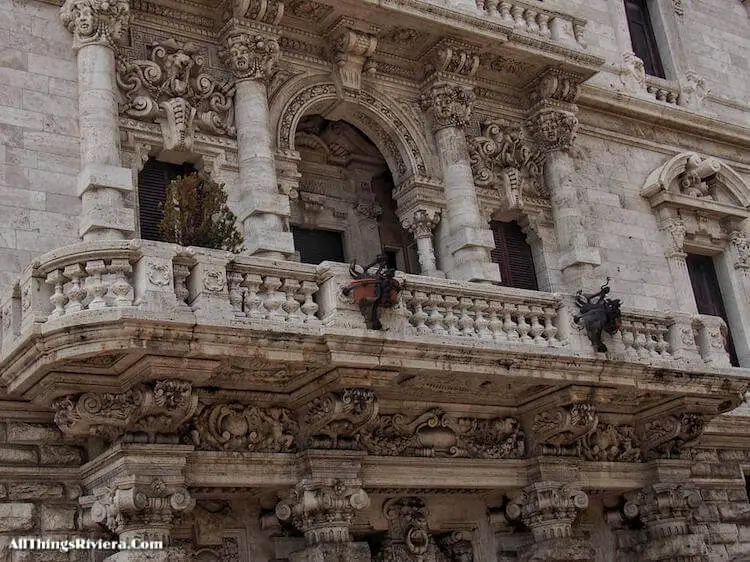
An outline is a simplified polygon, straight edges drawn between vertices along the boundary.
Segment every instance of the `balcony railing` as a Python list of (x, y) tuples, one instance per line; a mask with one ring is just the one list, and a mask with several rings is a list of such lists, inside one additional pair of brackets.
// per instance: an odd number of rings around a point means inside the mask
[[(367, 332), (360, 310), (341, 290), (351, 283), (347, 265), (325, 262), (318, 266), (233, 255), (225, 252), (136, 240), (117, 242), (87, 242), (50, 252), (28, 267), (0, 299), (0, 360), (5, 359), (32, 335), (78, 325), (99, 323), (125, 316), (167, 323), (171, 321), (317, 334), (335, 333), (417, 339), (430, 343), (444, 342), (567, 355), (597, 357), (590, 343), (571, 321), (576, 311), (570, 296), (421, 276), (398, 274), (403, 287), (396, 306), (383, 312), (384, 332)], [(726, 328), (720, 318), (701, 315), (694, 316), (624, 309), (620, 331), (606, 341), (609, 359), (686, 368), (729, 367), (723, 339)]]

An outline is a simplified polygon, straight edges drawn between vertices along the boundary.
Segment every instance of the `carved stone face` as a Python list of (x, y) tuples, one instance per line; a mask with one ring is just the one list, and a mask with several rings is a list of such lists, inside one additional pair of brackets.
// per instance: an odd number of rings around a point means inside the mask
[(237, 71), (247, 71), (250, 67), (250, 51), (246, 44), (238, 42), (232, 45), (229, 50), (231, 63)]
[(87, 2), (79, 4), (75, 22), (76, 22), (76, 29), (79, 35), (88, 37), (93, 35), (95, 33), (97, 26), (96, 21), (96, 17), (91, 7)]

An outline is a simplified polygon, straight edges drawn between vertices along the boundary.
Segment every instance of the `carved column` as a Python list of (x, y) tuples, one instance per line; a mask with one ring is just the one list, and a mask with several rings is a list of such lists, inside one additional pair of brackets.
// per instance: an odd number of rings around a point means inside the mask
[(573, 526), (580, 512), (588, 506), (588, 498), (585, 492), (572, 485), (565, 485), (553, 482), (538, 482), (526, 488), (506, 506), (506, 514), (509, 520), (523, 522), (532, 532), (534, 543), (521, 556), (520, 560), (566, 561), (593, 561), (595, 557), (595, 550), (586, 539), (573, 538)]
[(687, 255), (683, 247), (686, 234), (686, 227), (675, 211), (663, 207), (660, 211), (660, 220), (659, 229), (663, 234), (666, 246), (665, 255), (667, 259), (675, 290), (676, 308), (679, 312), (690, 314), (697, 314), (697, 308), (687, 267), (686, 260)]
[(561, 252), (559, 265), (569, 283), (581, 286), (582, 278), (594, 267), (601, 263), (598, 249), (588, 245), (586, 227), (583, 221), (584, 212), (577, 188), (573, 179), (574, 169), (569, 150), (574, 140), (578, 124), (576, 114), (577, 108), (573, 103), (577, 94), (577, 84), (574, 77), (551, 71), (543, 75), (532, 88), (531, 97), (534, 104), (527, 120), (527, 128), (536, 141), (544, 156), (544, 180), (551, 195), (552, 215)]
[(369, 506), (369, 498), (359, 478), (361, 452), (311, 450), (301, 455), (303, 477), (298, 483), (276, 507), (276, 516), (283, 521), (289, 521), (304, 534), (307, 545), (305, 549), (290, 555), (290, 562), (371, 562), (370, 552), (366, 543), (353, 543), (349, 530), (350, 524), (357, 512)]
[(420, 209), (415, 211), (411, 216), (403, 218), (401, 222), (403, 228), (411, 233), (417, 242), (418, 257), (422, 275), (437, 277), (445, 277), (444, 273), (437, 269), (433, 243), (433, 230), (440, 220), (440, 212), (434, 210)]
[(467, 280), (500, 281), (499, 268), (491, 262), (489, 252), (494, 246), (491, 231), (483, 225), (473, 180), (463, 128), (468, 123), (475, 97), (472, 88), (464, 85), (442, 83), (431, 86), (420, 99), (422, 109), (428, 113), (436, 140), (438, 156), (443, 174), (446, 204), (446, 226), (449, 232), (447, 248), (453, 256), (454, 268), (446, 273), (452, 278)]
[(288, 196), (281, 194), (278, 185), (272, 147), (273, 143), (270, 127), (266, 82), (272, 75), (280, 54), (277, 38), (266, 33), (260, 34), (251, 29), (241, 27), (235, 22), (230, 22), (223, 32), (225, 46), (224, 57), (236, 80), (235, 105), (235, 119), (237, 128), (240, 196), (238, 218), (242, 221), (245, 238), (245, 251), (252, 255), (274, 259), (283, 259), (294, 252), (293, 238), (288, 229), (288, 218), (291, 212)]
[(78, 182), (78, 191), (82, 204), (79, 234), (84, 240), (123, 239), (131, 237), (136, 229), (133, 208), (126, 207), (126, 198), (133, 189), (131, 169), (121, 167), (119, 120), (114, 51), (130, 19), (128, 0), (67, 0), (60, 11), (61, 20), (73, 34), (73, 47), (76, 53), (78, 76), (78, 89), (81, 165)]

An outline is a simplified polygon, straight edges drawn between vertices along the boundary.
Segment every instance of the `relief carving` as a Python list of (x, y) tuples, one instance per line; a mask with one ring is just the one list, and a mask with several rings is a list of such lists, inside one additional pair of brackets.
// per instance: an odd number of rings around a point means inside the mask
[(626, 462), (641, 462), (642, 456), (638, 445), (634, 426), (620, 425), (606, 424), (608, 425), (598, 425), (596, 429), (581, 440), (581, 454), (586, 460), (593, 461)]
[(121, 113), (142, 121), (155, 121), (161, 123), (166, 149), (187, 150), (191, 148), (196, 130), (207, 134), (235, 137), (233, 104), (234, 88), (232, 84), (218, 79), (203, 71), (206, 62), (197, 45), (169, 39), (150, 46), (150, 60), (126, 60), (120, 56), (116, 61), (117, 83), (125, 99), (120, 108)]
[(429, 511), (422, 499), (418, 497), (402, 497), (387, 500), (383, 507), (383, 512), (388, 522), (389, 528), (381, 550), (374, 562), (447, 562), (446, 558), (438, 548), (429, 531), (428, 521)]
[(679, 183), (681, 192), (686, 195), (700, 199), (713, 199), (711, 192), (712, 185), (707, 181), (712, 177), (720, 170), (720, 164), (718, 160), (714, 158), (703, 158), (696, 154), (692, 154), (687, 160), (685, 164), (685, 170), (679, 177)]
[(552, 409), (537, 413), (534, 418), (532, 430), (538, 448), (542, 448), (538, 452), (544, 454), (558, 454), (566, 448), (570, 447), (593, 432), (597, 427), (599, 419), (593, 405), (585, 403), (581, 403)]
[(272, 77), (281, 52), (278, 41), (274, 38), (244, 33), (235, 33), (228, 36), (226, 40), (226, 49), (220, 52), (220, 56), (231, 70), (237, 80), (258, 80), (267, 81)]
[(745, 233), (739, 230), (733, 230), (729, 235), (729, 239), (735, 253), (736, 258), (733, 266), (737, 269), (750, 269), (750, 244)]
[(332, 392), (311, 401), (300, 409), (298, 420), (300, 425), (300, 441), (303, 446), (313, 448), (348, 449), (357, 449), (360, 437), (360, 432), (371, 426), (376, 420), (378, 413), (378, 402), (373, 390), (353, 388), (337, 392)]
[(119, 44), (130, 21), (130, 8), (128, 0), (66, 0), (60, 11), (60, 18), (68, 30), (73, 33), (74, 39), (73, 45), (75, 50), (90, 44), (101, 44), (113, 46)]
[(680, 415), (671, 415), (649, 421), (639, 426), (638, 431), (641, 449), (645, 456), (645, 461), (654, 458), (679, 458), (680, 451), (685, 447), (692, 445), (703, 432), (707, 423), (700, 413), (688, 412)]
[(462, 128), (469, 122), (473, 105), (476, 98), (472, 88), (458, 85), (440, 84), (433, 87), (421, 96), (419, 102), (421, 109), (427, 113), (430, 118), (434, 130), (452, 127)]

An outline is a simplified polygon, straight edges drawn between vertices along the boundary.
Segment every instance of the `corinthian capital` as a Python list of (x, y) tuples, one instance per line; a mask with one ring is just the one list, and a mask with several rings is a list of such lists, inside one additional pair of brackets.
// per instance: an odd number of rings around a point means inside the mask
[(402, 227), (411, 233), (416, 238), (430, 237), (435, 227), (439, 222), (441, 217), (440, 211), (432, 210), (420, 209), (415, 211), (411, 217), (405, 217), (402, 221)]
[(432, 87), (420, 97), (420, 108), (427, 113), (430, 118), (435, 131), (445, 128), (454, 127), (462, 128), (469, 122), (474, 101), (476, 97), (471, 87), (449, 84), (439, 84)]
[(74, 42), (73, 46), (75, 50), (90, 44), (100, 44), (114, 47), (120, 42), (121, 38), (129, 23), (130, 17), (129, 0), (66, 0), (60, 11), (60, 16), (63, 23), (74, 36)]
[(579, 513), (588, 506), (588, 495), (574, 485), (565, 485), (549, 482), (540, 482), (527, 487), (506, 506), (506, 515), (510, 521), (520, 520), (532, 531), (535, 541), (542, 541), (550, 539), (571, 538), (573, 525)]
[(266, 80), (270, 78), (274, 71), (280, 55), (280, 48), (277, 39), (254, 34), (239, 32), (227, 35), (225, 49), (221, 53), (222, 58), (233, 73), (237, 80)]
[(545, 107), (535, 112), (528, 118), (526, 127), (538, 145), (542, 153), (557, 151), (565, 151), (569, 150), (574, 140), (578, 125), (578, 120), (574, 112), (554, 107)]

